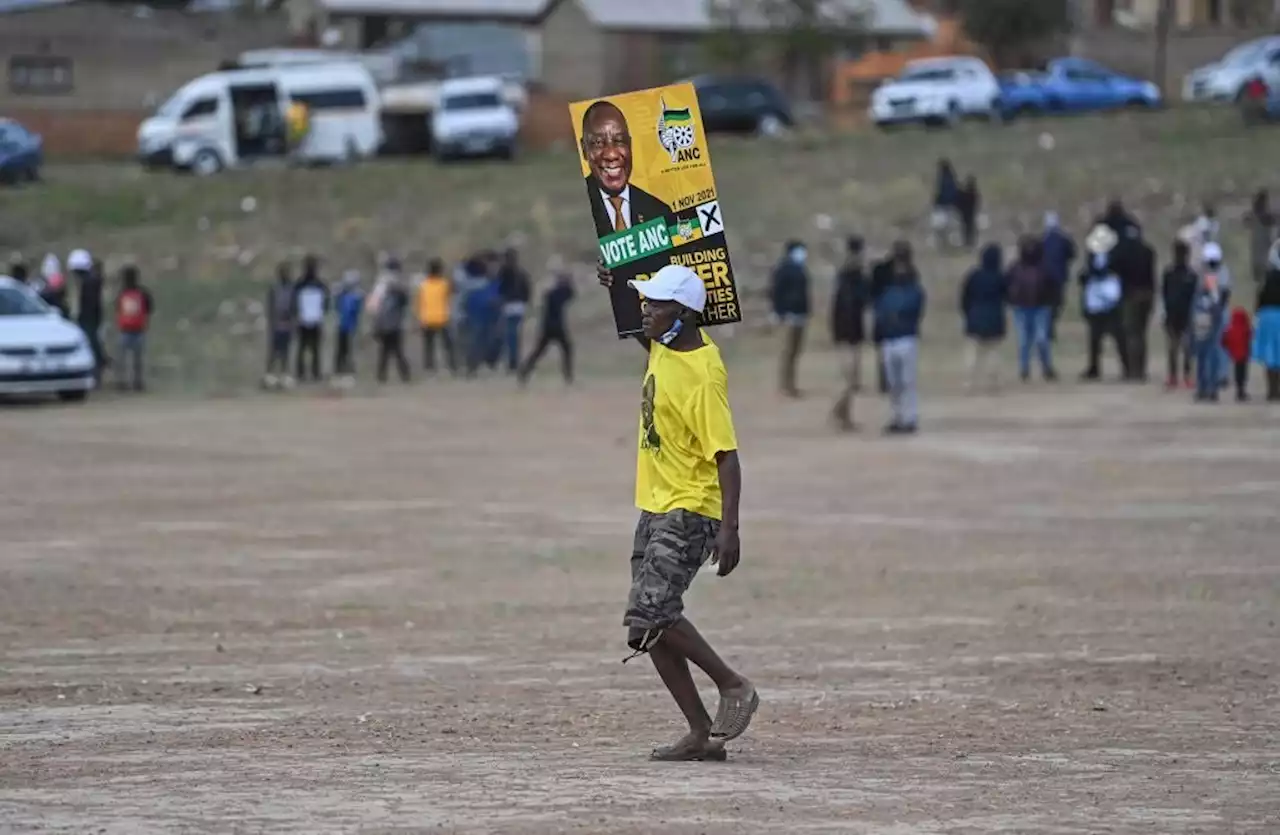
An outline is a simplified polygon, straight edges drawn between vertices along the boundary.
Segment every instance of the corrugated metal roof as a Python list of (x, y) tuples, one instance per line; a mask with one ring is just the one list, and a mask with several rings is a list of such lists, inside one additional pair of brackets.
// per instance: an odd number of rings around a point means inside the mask
[[(576, 2), (581, 4), (592, 21), (602, 28), (647, 31), (693, 32), (706, 31), (723, 24), (724, 17), (713, 13), (712, 7), (723, 0), (321, 0), (323, 7), (335, 14), (379, 14), (413, 16), (534, 20), (556, 2)], [(903, 34), (924, 36), (926, 29), (926, 20), (911, 9), (905, 0), (826, 0), (832, 19), (854, 12), (863, 11), (867, 16), (865, 23), (869, 32), (876, 35)], [(745, 28), (756, 29), (767, 28), (767, 22), (756, 17), (740, 21)], [(0, 2), (37, 2), (41, 0), (0, 0)]]
[(29, 11), (66, 5), (76, 0), (0, 0), (0, 14), (15, 12)]
[(542, 13), (550, 0), (322, 0), (321, 5), (331, 13), (342, 14), (397, 14), (444, 17), (508, 19), (533, 19)]
[[(602, 28), (653, 31), (706, 31), (724, 23), (726, 15), (713, 13), (718, 0), (575, 0), (582, 4), (591, 19)], [(924, 35), (926, 21), (903, 0), (826, 0), (827, 12), (833, 20), (852, 13), (865, 12), (867, 30), (876, 35), (901, 34)], [(739, 21), (744, 28), (753, 29), (767, 28), (768, 22), (755, 15), (748, 15)]]

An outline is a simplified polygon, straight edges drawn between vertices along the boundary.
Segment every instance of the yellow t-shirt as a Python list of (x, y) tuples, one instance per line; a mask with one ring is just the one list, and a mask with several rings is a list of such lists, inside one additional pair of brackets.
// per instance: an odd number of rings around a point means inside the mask
[(717, 346), (703, 333), (704, 347), (688, 352), (674, 351), (655, 342), (651, 345), (642, 398), (636, 485), (637, 508), (658, 514), (681, 508), (717, 520), (722, 518), (722, 501), (716, 454), (738, 449), (727, 393), (727, 373)]

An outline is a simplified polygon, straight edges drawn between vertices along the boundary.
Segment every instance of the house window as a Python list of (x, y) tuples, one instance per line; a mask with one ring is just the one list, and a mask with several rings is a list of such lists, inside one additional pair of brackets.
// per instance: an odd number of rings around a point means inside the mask
[(8, 70), (9, 87), (12, 92), (19, 95), (58, 95), (71, 93), (74, 89), (73, 63), (70, 58), (45, 55), (14, 55), (9, 59)]

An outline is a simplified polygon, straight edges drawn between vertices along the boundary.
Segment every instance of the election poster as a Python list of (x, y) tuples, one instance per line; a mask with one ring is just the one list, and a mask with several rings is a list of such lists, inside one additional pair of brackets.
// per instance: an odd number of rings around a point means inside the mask
[(701, 324), (711, 326), (742, 321), (741, 307), (725, 238), (725, 220), (720, 206), (695, 89), (690, 82), (572, 103), (570, 109), (580, 152), (582, 172), (603, 261), (613, 274), (612, 305), (619, 338), (641, 333), (640, 299), (627, 281), (645, 278), (670, 263), (682, 264), (694, 270), (705, 282), (708, 297)]

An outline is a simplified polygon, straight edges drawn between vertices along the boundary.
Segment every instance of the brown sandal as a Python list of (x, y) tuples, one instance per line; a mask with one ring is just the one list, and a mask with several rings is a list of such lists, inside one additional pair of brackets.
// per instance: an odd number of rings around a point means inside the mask
[(713, 739), (728, 741), (738, 738), (747, 730), (759, 706), (760, 700), (758, 692), (750, 682), (745, 682), (743, 686), (734, 690), (721, 693), (717, 715), (710, 734)]

